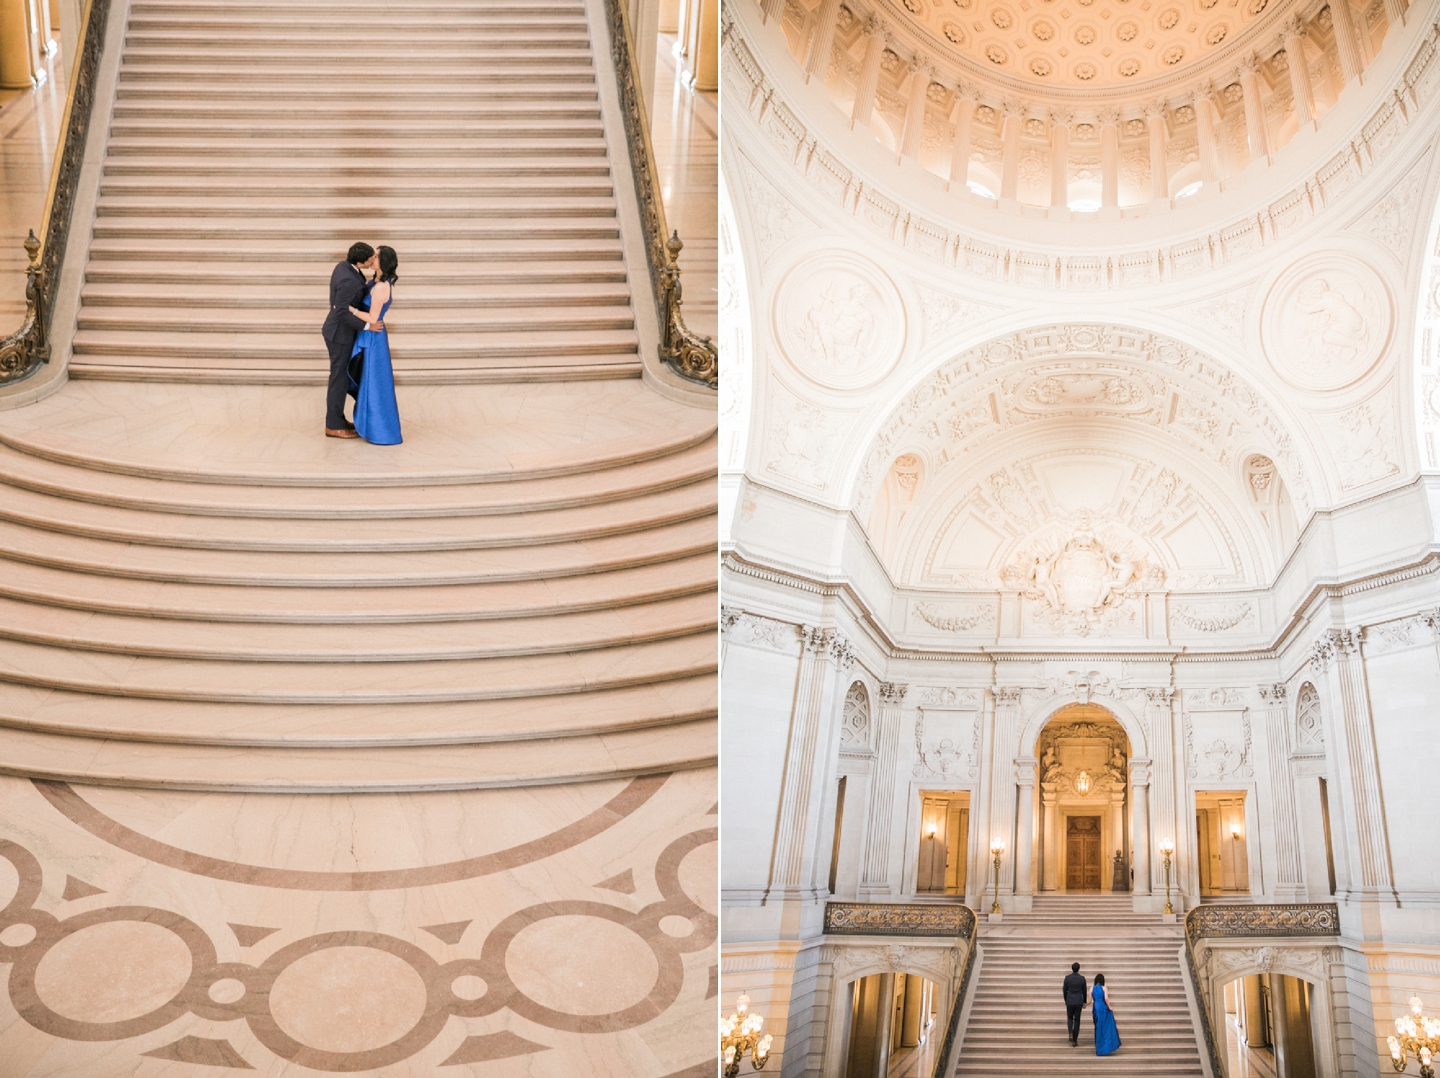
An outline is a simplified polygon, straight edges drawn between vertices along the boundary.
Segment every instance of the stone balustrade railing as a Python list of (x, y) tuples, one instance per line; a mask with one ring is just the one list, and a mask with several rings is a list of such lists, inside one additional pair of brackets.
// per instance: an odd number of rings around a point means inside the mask
[(807, 78), (818, 78), (856, 130), (868, 130), (902, 158), (912, 158), (963, 198), (993, 199), (999, 206), (1055, 218), (1108, 220), (1167, 208), (1269, 158), (1306, 127), (1317, 127), (1344, 87), (1362, 79), (1392, 27), (1404, 17), (1407, 0), (1383, 0), (1356, 11), (1347, 0), (1310, 0), (1294, 6), (1274, 31), (1219, 67), (1200, 67), (1193, 83), (1181, 89), (1169, 84), (1154, 100), (1097, 98), (1095, 107), (1022, 99), (1006, 86), (989, 84), (926, 50), (917, 35), (883, 12), (864, 8), (876, 0), (824, 0), (809, 11), (802, 0), (762, 0), (762, 7)]
[(823, 932), (828, 935), (903, 936), (942, 937), (970, 939), (974, 936), (976, 921), (974, 911), (960, 903), (888, 903), (826, 902)]

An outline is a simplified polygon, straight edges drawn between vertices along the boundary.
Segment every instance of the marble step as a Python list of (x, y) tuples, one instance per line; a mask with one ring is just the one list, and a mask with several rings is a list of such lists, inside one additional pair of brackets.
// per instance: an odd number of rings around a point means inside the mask
[[(263, 258), (266, 265), (313, 261), (328, 283), (329, 272), (343, 254), (333, 236), (321, 236), (302, 243), (298, 237), (252, 237), (242, 234), (228, 235), (224, 249), (217, 248), (212, 240), (169, 236), (163, 241), (144, 234), (115, 239), (96, 236), (91, 243), (91, 263), (152, 262), (168, 253), (179, 264), (221, 264), (235, 278), (237, 263), (253, 263)], [(506, 241), (471, 238), (462, 241), (448, 238), (405, 243), (407, 272), (411, 263), (473, 267), (477, 273), (493, 262), (544, 264), (537, 270), (558, 263), (565, 266), (586, 265), (595, 262), (620, 263), (624, 257), (617, 234), (601, 238), (577, 237), (531, 237), (522, 247)]]
[[(84, 612), (224, 623), (343, 625), (426, 624), (508, 619), (542, 619), (552, 615), (616, 610), (701, 594), (713, 596), (717, 574), (712, 554), (680, 556), (650, 564), (549, 579), (428, 586), (381, 580), (373, 586), (344, 589), (315, 586), (224, 585), (110, 576), (99, 589), (95, 577), (52, 567), (8, 560), (0, 577), (0, 598)], [(526, 633), (537, 626), (519, 626)]]
[(201, 118), (117, 117), (111, 120), (111, 137), (129, 140), (190, 138), (200, 140), (230, 137), (263, 140), (313, 137), (373, 140), (404, 144), (411, 140), (450, 141), (465, 139), (481, 141), (518, 138), (583, 139), (602, 137), (603, 128), (599, 118), (536, 116), (487, 116), (471, 120), (448, 117), (444, 119), (418, 118), (398, 112), (385, 116), (326, 117), (322, 126), (317, 118), (304, 116), (218, 117)]
[(135, 699), (241, 703), (285, 703), (324, 706), (372, 703), (427, 703), (565, 695), (601, 688), (622, 687), (713, 674), (717, 660), (713, 624), (689, 636), (560, 654), (457, 658), (439, 663), (432, 659), (322, 662), (191, 658), (182, 661), (136, 654), (88, 652), (83, 656), (61, 644), (53, 646), (0, 639), (0, 680), (15, 685)]
[[(117, 284), (101, 281), (86, 282), (81, 295), (86, 308), (149, 308), (162, 307), (219, 309), (264, 307), (267, 311), (301, 309), (312, 315), (328, 305), (328, 284), (319, 273), (289, 274), (279, 279), (267, 268), (262, 281), (192, 282), (179, 287), (171, 283), (131, 282)], [(467, 288), (432, 278), (412, 281), (407, 273), (404, 277), (404, 310), (411, 311), (443, 310), (460, 307), (470, 310), (558, 307), (566, 310), (617, 307), (628, 311), (629, 293), (622, 280), (602, 284), (594, 282), (577, 283), (477, 284)]]
[[(327, 378), (323, 371), (256, 365), (241, 365), (224, 361), (195, 364), (162, 360), (151, 362), (131, 356), (109, 356), (91, 355), (89, 361), (73, 359), (67, 369), (70, 379), (85, 381), (120, 381), (142, 383), (181, 383), (201, 385), (243, 384), (285, 386), (325, 386)], [(560, 364), (512, 366), (497, 363), (482, 367), (459, 362), (396, 367), (396, 384), (410, 386), (574, 383), (641, 379), (642, 368), (634, 356), (619, 356)]]
[[(331, 177), (327, 190), (331, 196), (341, 199), (372, 199), (376, 197), (457, 199), (566, 198), (613, 198), (613, 187), (603, 171), (592, 175), (565, 174), (471, 176), (463, 178), (430, 173), (403, 178), (358, 175), (354, 177)], [(155, 198), (194, 199), (198, 196), (218, 200), (242, 199), (253, 195), (255, 175), (232, 177), (228, 183), (215, 176), (175, 176), (164, 170), (148, 174), (109, 175), (101, 181), (101, 198), (110, 200), (140, 196)], [(265, 187), (270, 197), (290, 199), (315, 197), (314, 177), (289, 179), (267, 174)]]
[[(468, 292), (479, 297), (493, 292), (531, 294), (544, 287), (557, 286), (564, 289), (626, 284), (625, 268), (618, 256), (612, 261), (538, 262), (502, 261), (466, 263), (423, 262), (413, 267), (407, 261), (405, 277), (408, 304), (420, 284), (419, 295)], [(91, 262), (86, 273), (86, 289), (112, 285), (151, 290), (163, 295), (173, 294), (177, 285), (207, 289), (217, 300), (237, 289), (280, 287), (318, 290), (323, 297), (328, 292), (328, 275), (335, 262), (318, 259), (267, 263), (263, 285), (240, 284), (232, 263), (109, 259)]]
[(701, 517), (681, 524), (645, 530), (643, 546), (630, 534), (551, 545), (433, 552), (398, 563), (393, 552), (351, 553), (285, 553), (152, 547), (40, 531), (0, 522), (0, 560), (108, 578), (112, 576), (147, 581), (249, 587), (369, 588), (379, 586), (441, 586), (552, 580), (665, 562), (715, 549), (714, 517)]
[(365, 234), (375, 241), (413, 252), (415, 240), (448, 242), (502, 240), (521, 246), (540, 239), (558, 240), (568, 237), (587, 239), (618, 239), (618, 227), (612, 218), (579, 216), (573, 219), (555, 218), (514, 222), (506, 219), (457, 222), (448, 227), (442, 219), (401, 221), (388, 217), (374, 217), (330, 223), (303, 218), (268, 218), (263, 225), (242, 217), (234, 219), (196, 217), (180, 218), (129, 215), (122, 217), (100, 216), (93, 225), (96, 239), (201, 240), (212, 242), (240, 239), (250, 241), (273, 239), (291, 242), (311, 240), (345, 249), (348, 237)]
[[(462, 367), (494, 366), (508, 368), (594, 362), (598, 356), (611, 363), (617, 355), (633, 355), (638, 349), (636, 334), (631, 329), (595, 329), (584, 326), (529, 331), (519, 328), (495, 331), (400, 333), (400, 323), (392, 323), (391, 350), (397, 373), (405, 371), (407, 364), (436, 367), (449, 361)], [(281, 331), (257, 334), (144, 330), (121, 327), (77, 330), (72, 343), (76, 355), (97, 363), (97, 357), (139, 357), (145, 361), (170, 357), (200, 365), (205, 361), (240, 361), (241, 366), (256, 366), (266, 362), (282, 365), (296, 365), (322, 375), (328, 373), (328, 363), (318, 325), (311, 332)], [(92, 312), (83, 308), (82, 319), (89, 320)]]
[(714, 721), (702, 720), (657, 729), (628, 730), (541, 742), (527, 740), (463, 746), (297, 748), (249, 749), (238, 753), (233, 746), (202, 746), (77, 737), (15, 730), (0, 730), (0, 772), (27, 777), (92, 784), (176, 790), (268, 792), (386, 792), (519, 787), (643, 775), (714, 766), (716, 758)]
[(352, 704), (342, 708), (263, 702), (208, 702), (203, 705), (204, 724), (196, 725), (197, 703), (187, 700), (132, 699), (60, 690), (39, 694), (24, 686), (0, 683), (0, 729), (66, 736), (187, 745), (229, 745), (232, 749), (474, 745), (580, 737), (611, 731), (651, 730), (716, 719), (716, 698), (713, 678), (692, 675), (650, 683), (524, 698), (410, 703), (402, 701)]
[[(327, 305), (270, 309), (260, 299), (255, 306), (190, 307), (176, 310), (164, 307), (101, 305), (85, 306), (79, 320), (80, 330), (140, 332), (162, 334), (182, 333), (205, 342), (227, 334), (244, 341), (242, 347), (249, 351), (264, 351), (271, 339), (302, 335), (311, 339), (307, 351), (312, 352)], [(428, 347), (438, 347), (450, 335), (469, 337), (453, 341), (460, 349), (479, 343), (483, 338), (469, 335), (491, 334), (629, 330), (633, 327), (633, 314), (628, 306), (556, 306), (540, 313), (523, 310), (472, 308), (459, 304), (413, 308), (402, 306), (404, 298), (397, 283), (396, 304), (385, 317), (394, 353), (421, 340)], [(264, 313), (264, 324), (256, 327), (257, 307)], [(619, 338), (611, 337), (605, 349), (610, 352)], [(205, 326), (203, 334), (190, 329)], [(424, 335), (407, 337), (407, 331)]]

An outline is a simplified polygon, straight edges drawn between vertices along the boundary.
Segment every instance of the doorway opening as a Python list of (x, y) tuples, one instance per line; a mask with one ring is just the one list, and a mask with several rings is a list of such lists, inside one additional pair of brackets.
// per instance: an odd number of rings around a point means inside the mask
[(920, 894), (965, 895), (967, 855), (969, 836), (970, 796), (969, 791), (921, 791), (921, 830), (916, 890)]
[(1230, 1078), (1317, 1078), (1312, 1016), (1313, 986), (1302, 979), (1278, 974), (1255, 974), (1234, 980), (1224, 986), (1226, 1053)]
[(883, 973), (858, 979), (848, 986), (850, 997), (847, 1065), (843, 1073), (849, 1078), (928, 1078), (935, 1064), (938, 994), (935, 983), (916, 975), (903, 973)]
[(1077, 893), (1122, 892), (1130, 889), (1129, 789), (1128, 776), (1129, 741), (1123, 727), (1107, 709), (1086, 703), (1057, 711), (1041, 732), (1035, 749), (1039, 759), (1039, 890)]
[(1218, 897), (1249, 893), (1247, 835), (1245, 812), (1245, 793), (1241, 791), (1203, 791), (1195, 794), (1197, 847), (1201, 897)]

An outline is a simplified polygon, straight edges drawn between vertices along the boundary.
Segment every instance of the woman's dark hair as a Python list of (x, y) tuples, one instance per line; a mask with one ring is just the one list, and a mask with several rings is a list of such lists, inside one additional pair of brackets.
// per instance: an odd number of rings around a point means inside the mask
[(1096, 974), (1094, 980), (1094, 984), (1100, 986), (1104, 986), (1105, 982), (1105, 978), (1103, 974)]
[(393, 284), (399, 280), (396, 271), (398, 265), (398, 258), (394, 249), (387, 246), (378, 247), (379, 260), (379, 279)]
[(368, 243), (358, 242), (351, 245), (347, 254), (347, 262), (353, 265), (366, 262), (375, 254), (374, 250)]

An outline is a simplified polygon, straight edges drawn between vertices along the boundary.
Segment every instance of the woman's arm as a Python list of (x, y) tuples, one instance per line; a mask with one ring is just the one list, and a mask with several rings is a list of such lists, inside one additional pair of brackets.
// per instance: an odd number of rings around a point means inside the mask
[(370, 310), (365, 310), (354, 307), (350, 308), (351, 313), (365, 322), (368, 328), (373, 330), (377, 327), (384, 327), (379, 315), (389, 298), (391, 287), (388, 282), (382, 282), (372, 289), (370, 299)]

